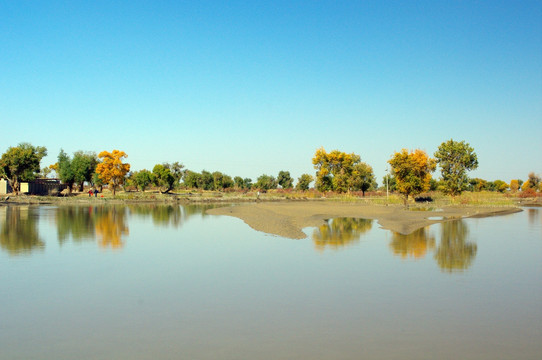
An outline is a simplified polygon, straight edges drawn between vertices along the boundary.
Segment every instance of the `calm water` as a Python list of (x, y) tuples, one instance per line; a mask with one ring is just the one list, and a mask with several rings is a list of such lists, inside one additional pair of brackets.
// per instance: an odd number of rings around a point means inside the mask
[(291, 240), (254, 231), (237, 218), (204, 215), (205, 207), (139, 206), (56, 207), (0, 206), (0, 359), (432, 359), (541, 359), (542, 355), (542, 209), (530, 209), (507, 216), (451, 222), (425, 228), (407, 236), (380, 229), (375, 221), (345, 218), (332, 220), (324, 227), (306, 229), (307, 240)]

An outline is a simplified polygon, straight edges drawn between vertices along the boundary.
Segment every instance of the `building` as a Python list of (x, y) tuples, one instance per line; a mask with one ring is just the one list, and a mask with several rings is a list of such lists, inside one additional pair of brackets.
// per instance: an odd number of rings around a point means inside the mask
[[(60, 179), (53, 179), (42, 178), (29, 182), (20, 182), (20, 193), (24, 194), (35, 195), (50, 195), (57, 194), (68, 187), (66, 184), (61, 184)], [(8, 181), (4, 179), (0, 179), (0, 194), (7, 194), (13, 191), (10, 186)]]
[(4, 195), (12, 192), (12, 190), (10, 186), (8, 181), (4, 179), (0, 179), (0, 195)]

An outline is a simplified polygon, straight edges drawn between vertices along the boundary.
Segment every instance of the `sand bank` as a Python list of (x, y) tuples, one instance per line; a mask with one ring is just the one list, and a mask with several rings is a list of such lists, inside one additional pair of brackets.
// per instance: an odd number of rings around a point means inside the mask
[(206, 210), (208, 214), (233, 216), (241, 219), (255, 230), (288, 238), (297, 239), (305, 238), (306, 236), (302, 229), (308, 227), (316, 227), (321, 225), (328, 219), (340, 217), (351, 217), (377, 220), (381, 227), (403, 234), (408, 234), (420, 228), (440, 222), (471, 217), (482, 217), (508, 214), (523, 210), (513, 207), (444, 207), (428, 211), (417, 209), (406, 209), (401, 206), (390, 206), (322, 201), (307, 201), (305, 202), (265, 202), (234, 205)]

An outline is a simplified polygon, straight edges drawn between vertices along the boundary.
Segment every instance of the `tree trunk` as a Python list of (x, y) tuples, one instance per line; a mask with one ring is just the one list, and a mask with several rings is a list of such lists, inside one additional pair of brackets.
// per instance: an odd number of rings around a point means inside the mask
[(15, 178), (12, 180), (8, 179), (8, 182), (10, 186), (11, 187), (13, 192), (17, 195), (19, 194), (20, 186), (19, 182), (18, 181), (17, 177), (13, 177)]

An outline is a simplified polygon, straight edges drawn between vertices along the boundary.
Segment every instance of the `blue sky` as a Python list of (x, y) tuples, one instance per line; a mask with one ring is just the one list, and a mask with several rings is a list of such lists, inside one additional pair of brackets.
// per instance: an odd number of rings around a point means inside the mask
[(54, 163), (61, 148), (70, 154), (77, 150), (96, 151), (119, 149), (125, 151), (133, 170), (150, 169), (157, 163), (179, 161), (192, 170), (221, 171), (230, 175), (255, 178), (264, 173), (276, 176), (280, 170), (288, 170), (295, 178), (304, 173), (314, 174), (311, 158), (318, 147), (356, 153), (374, 169), (380, 184), (388, 161), (395, 150), (420, 148), (432, 155), (441, 143), (451, 138), (468, 142), (476, 151), (480, 166), (469, 175), (490, 180), (526, 179), (529, 172), (542, 173), (542, 1), (140, 1), (0, 1), (0, 123), (2, 130), (1, 153), (23, 141), (49, 148), (42, 166)]

